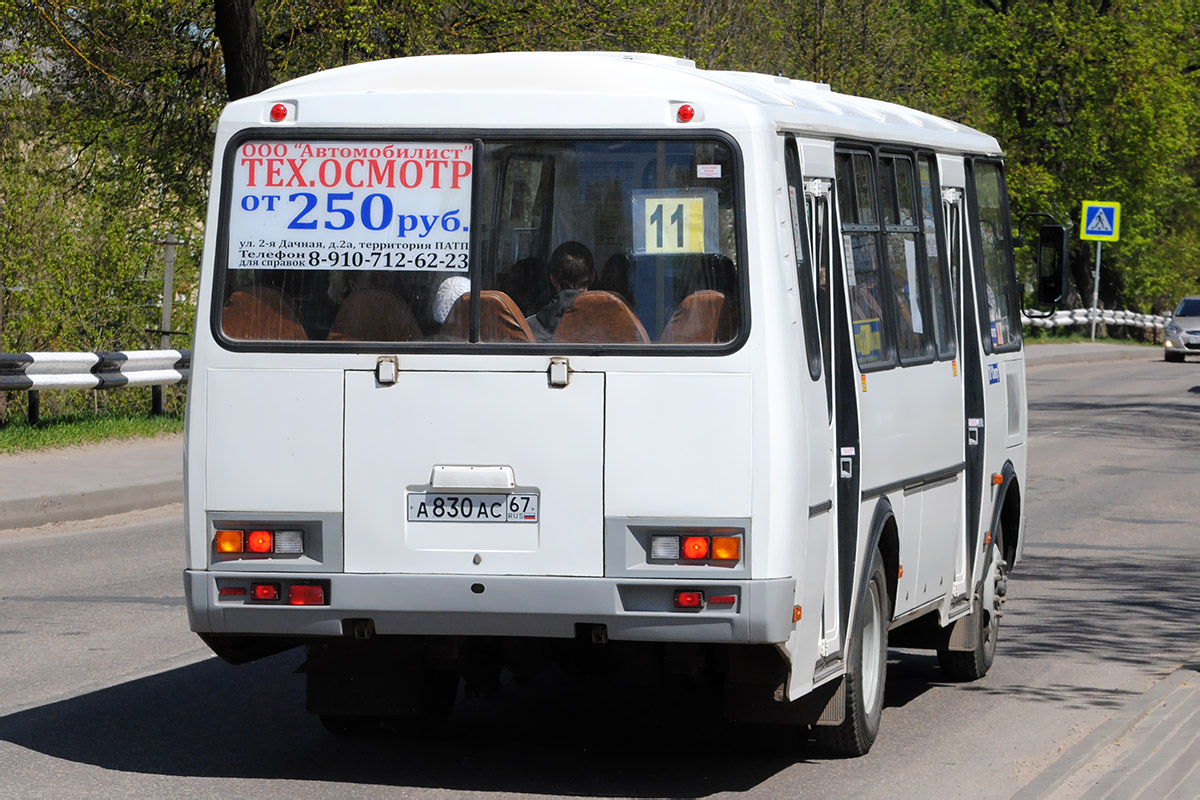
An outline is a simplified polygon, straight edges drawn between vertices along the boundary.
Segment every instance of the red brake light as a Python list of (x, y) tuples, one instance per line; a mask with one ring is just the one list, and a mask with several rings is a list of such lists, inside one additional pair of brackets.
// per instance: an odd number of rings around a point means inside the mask
[(700, 608), (703, 606), (704, 598), (703, 592), (697, 591), (676, 591), (674, 595), (674, 604), (676, 608)]
[(287, 118), (289, 111), (287, 105), (280, 103), (275, 103), (270, 110), (270, 117), (273, 122), (281, 122)]
[(325, 605), (325, 597), (324, 588), (319, 585), (292, 585), (288, 587), (288, 601), (290, 605)]
[(677, 111), (677, 118), (679, 122), (686, 123), (691, 121), (695, 116), (695, 108), (689, 104), (682, 104)]
[(277, 584), (252, 584), (252, 591), (254, 599), (259, 600), (273, 601), (280, 599), (280, 586)]
[(264, 530), (256, 530), (250, 532), (247, 538), (247, 550), (254, 553), (271, 553), (273, 550), (273, 536), (272, 532)]
[(685, 559), (705, 559), (709, 557), (710, 547), (710, 538), (702, 536), (690, 536), (683, 539), (682, 546), (682, 554)]

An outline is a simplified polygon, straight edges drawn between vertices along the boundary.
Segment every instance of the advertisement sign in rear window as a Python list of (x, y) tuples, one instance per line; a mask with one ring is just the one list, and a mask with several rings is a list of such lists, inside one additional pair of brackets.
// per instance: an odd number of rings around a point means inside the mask
[(229, 228), (229, 269), (287, 269), (428, 271), (466, 271), (468, 267), (473, 146), (469, 143), (403, 143), (344, 141), (248, 141), (238, 148), (234, 166)]

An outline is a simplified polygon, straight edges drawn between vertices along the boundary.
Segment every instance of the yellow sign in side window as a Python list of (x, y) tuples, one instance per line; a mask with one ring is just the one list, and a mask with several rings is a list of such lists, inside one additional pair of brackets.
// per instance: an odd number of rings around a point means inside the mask
[(868, 319), (866, 320), (857, 320), (853, 323), (856, 351), (860, 361), (869, 362), (879, 361), (882, 357), (881, 319)]
[(648, 198), (644, 209), (646, 253), (703, 253), (704, 237), (704, 203), (703, 198), (671, 197), (667, 198)]
[(717, 247), (717, 194), (709, 190), (668, 192), (635, 192), (633, 196), (634, 254), (661, 255), (713, 253)]

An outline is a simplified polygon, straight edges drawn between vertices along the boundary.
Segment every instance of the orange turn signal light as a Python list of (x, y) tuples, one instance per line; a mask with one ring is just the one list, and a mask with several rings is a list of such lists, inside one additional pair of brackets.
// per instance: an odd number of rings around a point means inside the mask
[(216, 553), (240, 553), (244, 551), (244, 540), (243, 531), (239, 530), (219, 530), (215, 532), (214, 543)]
[(715, 560), (729, 560), (736, 561), (740, 559), (740, 545), (741, 539), (738, 537), (712, 537), (712, 558)]

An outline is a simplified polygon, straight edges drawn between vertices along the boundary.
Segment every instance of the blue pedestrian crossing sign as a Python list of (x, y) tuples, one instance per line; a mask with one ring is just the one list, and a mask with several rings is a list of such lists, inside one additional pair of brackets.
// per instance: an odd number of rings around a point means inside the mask
[(1116, 202), (1090, 201), (1083, 201), (1083, 208), (1080, 238), (1084, 240), (1105, 241), (1119, 241), (1120, 203)]

